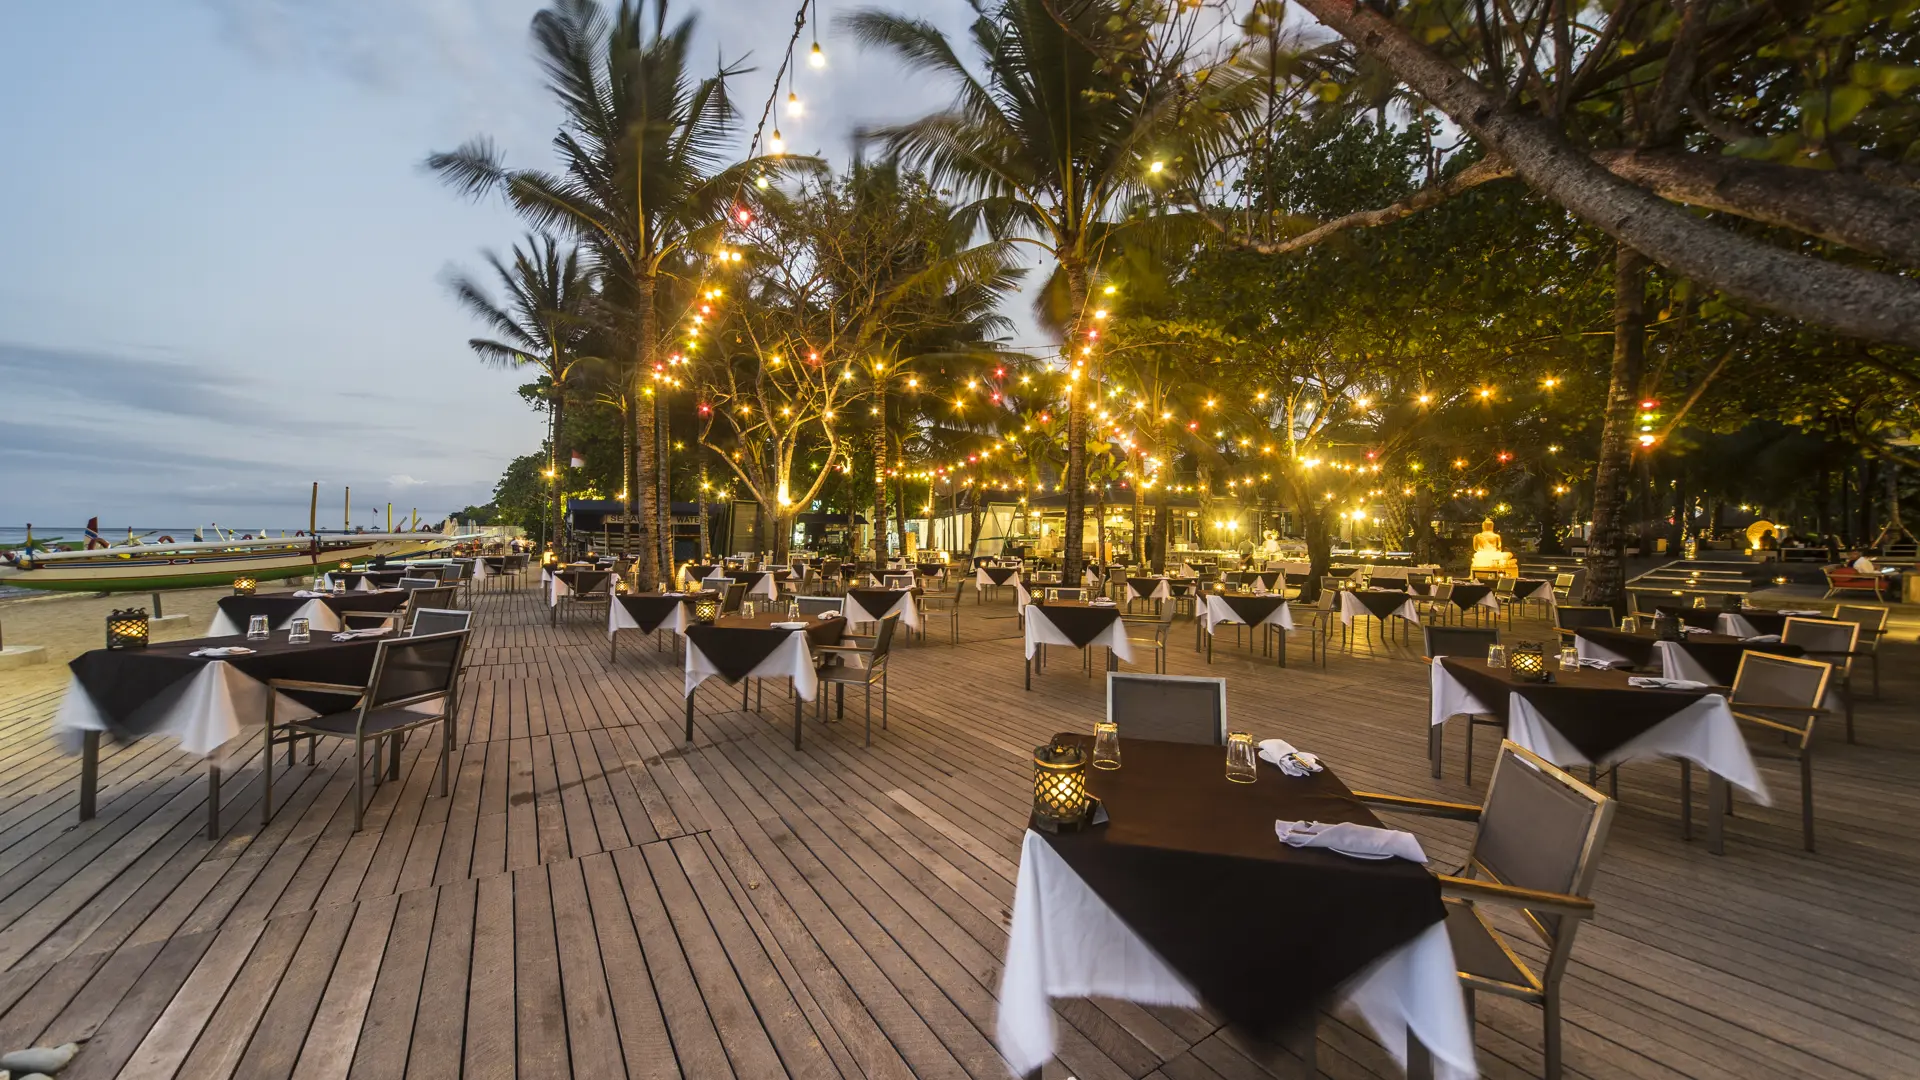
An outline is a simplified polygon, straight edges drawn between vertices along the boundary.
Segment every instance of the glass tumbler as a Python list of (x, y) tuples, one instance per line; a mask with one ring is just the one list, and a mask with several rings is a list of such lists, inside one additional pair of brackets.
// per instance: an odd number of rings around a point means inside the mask
[(310, 640), (310, 621), (305, 618), (296, 618), (290, 621), (288, 632), (288, 644), (307, 644)]
[(743, 600), (740, 609), (740, 614), (746, 618), (753, 618), (757, 612), (757, 606), (755, 602), (750, 600)]
[(1245, 732), (1230, 732), (1227, 737), (1226, 754), (1226, 776), (1229, 781), (1240, 783), (1254, 783), (1257, 778), (1257, 764), (1256, 751), (1250, 735)]
[(1095, 768), (1113, 770), (1121, 767), (1121, 758), (1118, 736), (1117, 723), (1110, 721), (1098, 721), (1095, 725), (1095, 739), (1092, 757), (1092, 763)]
[(1491, 668), (1503, 668), (1507, 667), (1506, 650), (1504, 645), (1495, 643), (1488, 646), (1487, 665)]
[(1579, 658), (1576, 649), (1568, 647), (1561, 650), (1559, 658), (1559, 665), (1561, 669), (1566, 670), (1576, 669), (1580, 667)]
[(265, 640), (270, 636), (269, 621), (266, 615), (255, 615), (250, 617), (246, 634), (247, 640)]

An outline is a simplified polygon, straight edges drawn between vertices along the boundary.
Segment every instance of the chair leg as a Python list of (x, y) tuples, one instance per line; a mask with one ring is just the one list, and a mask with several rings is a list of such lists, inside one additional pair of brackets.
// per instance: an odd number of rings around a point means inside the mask
[(388, 779), (395, 781), (399, 780), (400, 770), (399, 756), (403, 745), (404, 736), (396, 735), (387, 739)]
[[(261, 806), (261, 823), (263, 827), (270, 823), (272, 814), (273, 792), (273, 752), (272, 729), (268, 728), (265, 734), (266, 746), (263, 755), (263, 794)], [(289, 738), (289, 767), (292, 765), (292, 744), (294, 740)]]
[(1804, 849), (1810, 853), (1815, 850), (1814, 835), (1814, 815), (1811, 758), (1807, 750), (1802, 750), (1800, 757), (1802, 796), (1803, 842)]
[(219, 839), (221, 769), (217, 763), (208, 762), (208, 826), (207, 837), (211, 842)]
[(882, 727), (885, 731), (888, 726), (888, 675), (884, 667), (881, 676), (882, 698)]
[(871, 747), (871, 722), (872, 718), (871, 701), (871, 691), (872, 683), (870, 679), (865, 683), (865, 706), (864, 711), (865, 745)]
[(441, 763), (439, 782), (440, 796), (445, 799), (449, 793), (449, 778), (452, 744), (452, 720), (448, 718), (441, 721), (442, 730)]
[(1466, 749), (1464, 775), (1466, 784), (1471, 788), (1472, 782), (1474, 729), (1476, 725), (1469, 715), (1466, 734)]
[(355, 741), (355, 754), (356, 764), (354, 790), (353, 832), (358, 833), (363, 826), (365, 765), (364, 740), (356, 736)]
[(1553, 987), (1548, 990), (1542, 1003), (1544, 1035), (1544, 1066), (1541, 1080), (1559, 1080), (1562, 1074), (1561, 1021), (1557, 987)]

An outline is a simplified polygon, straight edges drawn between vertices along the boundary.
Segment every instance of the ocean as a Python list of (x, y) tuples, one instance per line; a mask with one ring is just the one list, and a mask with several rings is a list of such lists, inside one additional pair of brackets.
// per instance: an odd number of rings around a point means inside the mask
[[(47, 526), (36, 524), (31, 529), (36, 542), (57, 540), (63, 543), (82, 543), (85, 536), (85, 525)], [(177, 543), (192, 540), (195, 527), (156, 527), (135, 525), (131, 532), (145, 542), (155, 542), (162, 536), (171, 536)], [(19, 545), (26, 540), (26, 526), (0, 526), (0, 547)], [(112, 544), (126, 543), (129, 527), (125, 525), (102, 525), (100, 534)], [(233, 536), (262, 536), (263, 532), (253, 527), (227, 528)], [(266, 529), (266, 535), (291, 535), (303, 526)], [(201, 526), (205, 539), (218, 540), (220, 535), (210, 526)]]

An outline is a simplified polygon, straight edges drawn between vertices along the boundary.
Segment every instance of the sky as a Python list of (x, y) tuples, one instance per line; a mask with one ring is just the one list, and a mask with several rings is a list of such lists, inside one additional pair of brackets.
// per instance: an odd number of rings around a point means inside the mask
[[(465, 344), (481, 330), (451, 300), (448, 275), (482, 270), (481, 251), (508, 248), (526, 230), (498, 201), (465, 201), (421, 168), (426, 154), (489, 134), (512, 164), (547, 166), (558, 112), (541, 85), (526, 34), (537, 0), (65, 0), (0, 5), (0, 525), (73, 525), (97, 514), (105, 527), (221, 525), (248, 529), (304, 526), (311, 483), (320, 483), (321, 525), (338, 526), (349, 485), (358, 526), (419, 510), (424, 519), (487, 500), (506, 462), (538, 447), (544, 423), (514, 392), (525, 376), (483, 366)], [(846, 163), (856, 125), (908, 118), (947, 104), (947, 92), (858, 49), (832, 26), (847, 4), (819, 2), (826, 71), (799, 68), (805, 118), (779, 121), (790, 148)], [(702, 52), (753, 66), (734, 91), (756, 120), (792, 28), (797, 0), (681, 0), (669, 17), (698, 13)], [(964, 0), (901, 0), (900, 6), (959, 34), (972, 15)], [(1026, 301), (1015, 297), (1008, 312), (1026, 326)]]

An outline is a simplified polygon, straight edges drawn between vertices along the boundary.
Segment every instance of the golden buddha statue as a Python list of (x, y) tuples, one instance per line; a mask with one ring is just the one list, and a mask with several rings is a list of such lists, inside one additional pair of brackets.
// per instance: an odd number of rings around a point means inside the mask
[(1484, 519), (1482, 531), (1472, 537), (1472, 558), (1471, 569), (1474, 573), (1495, 572), (1502, 574), (1517, 574), (1517, 564), (1515, 557), (1504, 549), (1502, 536), (1495, 530), (1493, 519)]

